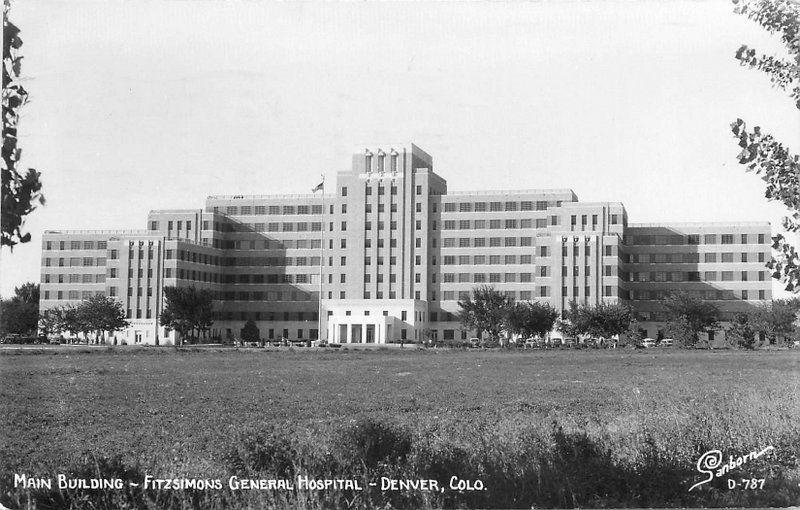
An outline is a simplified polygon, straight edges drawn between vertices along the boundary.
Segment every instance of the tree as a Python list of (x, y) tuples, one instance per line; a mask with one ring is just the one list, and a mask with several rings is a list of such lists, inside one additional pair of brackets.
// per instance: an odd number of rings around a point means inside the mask
[(579, 305), (571, 301), (569, 309), (565, 314), (565, 318), (559, 324), (559, 328), (566, 336), (576, 336), (584, 334), (594, 337), (608, 338), (629, 333), (634, 319), (633, 312), (626, 305), (602, 303), (594, 306)]
[(543, 336), (552, 330), (554, 324), (558, 316), (558, 312), (548, 303), (543, 304), (538, 302), (517, 302), (511, 306), (507, 318), (507, 329), (512, 333), (518, 334), (525, 338), (537, 336)]
[(732, 345), (752, 350), (755, 349), (757, 336), (756, 335), (757, 332), (754, 326), (753, 314), (749, 313), (741, 312), (736, 314), (731, 322), (729, 329), (726, 331), (726, 335)]
[(52, 335), (56, 335), (64, 331), (62, 328), (63, 321), (62, 317), (63, 309), (59, 307), (48, 309), (42, 312), (39, 317), (39, 328), (42, 333), (47, 336)]
[(206, 331), (213, 325), (212, 310), (213, 296), (211, 292), (205, 289), (197, 289), (193, 287), (164, 287), (165, 306), (160, 317), (160, 325), (173, 329), (179, 333), (180, 337), (179, 341), (183, 342), (183, 337), (193, 333), (192, 338), (195, 332)]
[(3, 91), (2, 102), (3, 134), (1, 182), (2, 234), (0, 246), (9, 246), (12, 250), (14, 245), (30, 241), (30, 234), (21, 232), (26, 216), (36, 209), (37, 203), (42, 205), (46, 202), (41, 192), (40, 173), (30, 167), (24, 175), (16, 169), (21, 157), (21, 149), (17, 148), (18, 134), (19, 110), (27, 101), (28, 94), (19, 82), (22, 58), (20, 50), (22, 42), (19, 36), (19, 29), (9, 21), (10, 0), (5, 0), (4, 5), (3, 32), (3, 59), (2, 82)]
[(466, 299), (458, 301), (459, 311), (458, 316), (462, 325), (469, 330), (477, 330), (479, 334), (487, 332), (493, 341), (498, 340), (504, 328), (508, 314), (513, 304), (513, 299), (489, 286), (483, 286), (475, 287)]
[(751, 322), (753, 322), (756, 330), (764, 333), (769, 338), (771, 343), (776, 343), (780, 339), (785, 339), (795, 332), (797, 328), (796, 323), (800, 309), (800, 300), (796, 299), (790, 300), (777, 299), (769, 303), (763, 303), (753, 312)]
[[(734, 136), (738, 139), (741, 150), (738, 157), (739, 163), (746, 166), (746, 171), (753, 171), (766, 182), (765, 196), (768, 200), (782, 202), (791, 214), (783, 219), (782, 226), (787, 235), (796, 237), (800, 231), (800, 157), (793, 153), (771, 135), (762, 132), (760, 127), (756, 126), (749, 130), (745, 121), (738, 119), (730, 125)], [(756, 22), (772, 34), (779, 33), (789, 55), (788, 59), (756, 54), (756, 50), (746, 45), (740, 46), (735, 56), (742, 66), (757, 69), (769, 75), (773, 86), (787, 91), (795, 101), (795, 107), (800, 111), (800, 5), (791, 0), (733, 0), (736, 5), (735, 11)], [(773, 270), (772, 277), (784, 283), (787, 291), (800, 292), (800, 259), (793, 243), (783, 233), (773, 236), (772, 248), (778, 253), (766, 266)]]
[(699, 333), (708, 333), (717, 327), (719, 314), (717, 307), (710, 303), (683, 292), (676, 292), (668, 296), (663, 302), (667, 315), (667, 334), (687, 346), (695, 346), (699, 339)]
[(578, 305), (575, 301), (569, 301), (569, 309), (564, 311), (564, 317), (557, 322), (559, 331), (568, 337), (575, 337), (588, 331), (590, 322), (590, 318), (587, 307)]
[(260, 339), (259, 331), (257, 326), (255, 322), (251, 319), (245, 322), (245, 324), (241, 331), (242, 337), (243, 342), (258, 342)]
[(39, 303), (39, 285), (34, 283), (26, 283), (21, 286), (15, 288), (15, 295), (10, 299), (0, 301), (0, 333), (4, 334), (10, 334), (31, 335), (36, 334), (38, 327)]
[(82, 332), (95, 332), (95, 343), (101, 341), (103, 332), (113, 332), (121, 330), (127, 327), (129, 323), (126, 319), (126, 313), (121, 302), (113, 298), (100, 295), (95, 295), (81, 302), (76, 311), (78, 324)]

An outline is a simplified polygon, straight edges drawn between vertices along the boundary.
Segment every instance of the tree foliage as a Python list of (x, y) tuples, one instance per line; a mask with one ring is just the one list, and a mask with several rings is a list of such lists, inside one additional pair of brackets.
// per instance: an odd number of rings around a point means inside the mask
[(16, 167), (21, 157), (21, 150), (17, 147), (18, 135), (19, 110), (27, 102), (28, 94), (19, 81), (22, 58), (20, 49), (22, 44), (18, 29), (8, 18), (10, 6), (9, 0), (4, 1), (3, 33), (2, 107), (3, 125), (2, 168), (1, 172), (2, 190), (2, 235), (0, 246), (8, 246), (12, 248), (15, 244), (28, 242), (31, 238), (30, 233), (22, 233), (22, 227), (26, 216), (36, 209), (37, 204), (44, 205), (45, 201), (41, 191), (40, 173), (30, 167), (23, 175)]
[(787, 338), (797, 330), (798, 311), (800, 313), (800, 299), (787, 300), (779, 299), (768, 303), (762, 303), (752, 314), (752, 321), (758, 331), (762, 332), (774, 343)]
[(483, 286), (475, 287), (470, 296), (457, 302), (460, 309), (458, 316), (461, 323), (466, 329), (476, 330), (481, 334), (486, 331), (494, 341), (499, 339), (500, 333), (504, 331), (507, 318), (514, 302), (511, 298), (490, 286)]
[(719, 309), (711, 303), (692, 296), (684, 292), (676, 292), (668, 296), (663, 302), (667, 315), (667, 334), (687, 346), (695, 346), (699, 339), (699, 333), (707, 333), (718, 326)]
[(208, 330), (213, 324), (212, 306), (213, 296), (211, 292), (205, 289), (198, 289), (194, 287), (164, 287), (165, 305), (160, 317), (160, 325), (176, 330), (183, 337), (192, 333), (192, 337), (199, 332)]
[(634, 317), (633, 312), (627, 306), (619, 304), (610, 304), (602, 303), (595, 306), (578, 305), (574, 302), (570, 302), (569, 308), (566, 312), (564, 320), (559, 322), (559, 329), (567, 336), (576, 336), (584, 334), (594, 337), (610, 338), (618, 335), (622, 335), (630, 332)]
[(86, 332), (94, 332), (97, 341), (103, 332), (113, 332), (121, 330), (128, 326), (128, 322), (126, 318), (126, 313), (121, 302), (113, 298), (100, 295), (95, 295), (81, 302), (76, 311), (77, 317), (77, 322), (81, 331)]
[[(758, 23), (770, 33), (779, 35), (787, 50), (788, 58), (782, 58), (761, 54), (747, 45), (741, 45), (734, 57), (744, 66), (764, 72), (768, 75), (773, 86), (786, 91), (795, 101), (795, 107), (800, 111), (800, 4), (791, 0), (760, 0), (744, 1), (734, 0), (735, 11)], [(738, 157), (739, 163), (746, 166), (746, 170), (754, 172), (766, 182), (765, 196), (768, 200), (782, 202), (789, 210), (790, 214), (782, 220), (782, 228), (791, 236), (797, 236), (800, 232), (800, 158), (769, 134), (763, 132), (759, 126), (748, 129), (747, 123), (740, 118), (731, 124), (732, 133), (738, 140), (741, 150)], [(793, 243), (783, 234), (773, 236), (773, 245), (776, 255), (767, 265), (773, 272), (772, 276), (785, 284), (786, 291), (800, 292), (800, 259)]]
[(558, 316), (558, 312), (548, 303), (522, 301), (511, 304), (506, 320), (507, 329), (512, 333), (521, 335), (522, 337), (527, 338), (538, 336), (542, 337), (552, 330), (554, 324)]
[(758, 332), (754, 323), (752, 314), (742, 312), (736, 314), (730, 324), (729, 328), (726, 332), (729, 341), (732, 345), (747, 349), (754, 349), (756, 345)]
[(258, 342), (260, 339), (259, 331), (257, 326), (255, 322), (251, 319), (245, 322), (245, 324), (241, 332), (242, 336), (242, 340), (245, 342)]
[(112, 333), (126, 328), (129, 324), (122, 303), (113, 298), (100, 295), (96, 295), (86, 299), (76, 306), (68, 305), (49, 309), (44, 311), (39, 318), (39, 327), (44, 334), (48, 335), (69, 332), (76, 335), (80, 333), (86, 338), (89, 333), (94, 333), (95, 342), (101, 341), (104, 333)]
[(25, 335), (36, 334), (38, 327), (39, 305), (39, 285), (34, 283), (29, 282), (15, 288), (15, 295), (10, 299), (0, 301), (0, 334), (16, 334)]

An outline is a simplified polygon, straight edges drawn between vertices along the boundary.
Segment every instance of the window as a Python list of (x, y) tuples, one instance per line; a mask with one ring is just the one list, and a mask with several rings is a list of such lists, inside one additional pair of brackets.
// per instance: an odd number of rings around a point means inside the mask
[(741, 253), (741, 262), (748, 262), (748, 254), (746, 253)]
[(721, 236), (721, 244), (733, 244), (733, 240), (734, 236), (731, 234), (724, 234), (722, 235)]
[(709, 263), (715, 263), (717, 260), (716, 253), (705, 253), (704, 256), (704, 262)]
[(722, 253), (721, 256), (721, 262), (724, 263), (732, 263), (733, 261), (733, 253)]
[(347, 187), (342, 187), (341, 190), (341, 196), (346, 197), (347, 195)]
[(716, 244), (716, 235), (714, 234), (708, 234), (704, 235), (704, 244)]
[(763, 234), (758, 234), (758, 244), (764, 244), (765, 242), (765, 235)]

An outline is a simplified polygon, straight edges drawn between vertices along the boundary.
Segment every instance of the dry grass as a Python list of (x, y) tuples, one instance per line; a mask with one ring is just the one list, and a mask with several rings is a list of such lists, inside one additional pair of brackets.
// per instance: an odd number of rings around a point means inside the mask
[[(2, 417), (0, 421), (1, 502), (14, 506), (118, 508), (330, 507), (502, 507), (790, 505), (800, 502), (800, 394), (800, 352), (610, 351), (492, 352), (347, 351), (317, 352), (234, 351), (216, 352), (164, 349), (99, 350), (39, 355), (0, 355)], [(468, 493), (311, 492), (127, 492), (103, 494), (27, 492), (11, 487), (14, 472), (45, 476), (68, 471), (124, 474), (128, 478), (149, 474), (227, 479), (232, 473), (268, 477), (306, 473), (373, 480), (384, 475), (405, 478), (438, 478), (444, 486), (452, 475), (483, 480), (488, 491)], [(694, 470), (698, 456), (711, 448), (737, 456), (772, 444), (777, 452), (736, 472), (736, 477), (767, 478), (761, 491), (728, 490), (722, 481), (689, 493), (688, 488), (703, 477)]]

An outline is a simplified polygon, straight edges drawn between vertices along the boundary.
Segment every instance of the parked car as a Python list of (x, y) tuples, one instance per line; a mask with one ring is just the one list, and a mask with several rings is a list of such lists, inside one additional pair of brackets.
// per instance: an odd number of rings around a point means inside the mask
[(647, 337), (649, 338), (644, 338), (641, 342), (641, 346), (645, 348), (650, 348), (655, 347), (656, 343), (656, 341), (652, 338)]
[(674, 345), (674, 341), (673, 339), (665, 338), (667, 339), (662, 339), (659, 343), (660, 348), (661, 347), (673, 347)]
[(523, 344), (524, 348), (540, 348), (543, 346), (544, 342), (542, 339), (536, 338), (529, 338), (525, 340)]
[(560, 338), (553, 339), (553, 346), (569, 347), (573, 347), (577, 344), (576, 338), (566, 337), (558, 339)]

